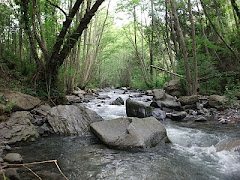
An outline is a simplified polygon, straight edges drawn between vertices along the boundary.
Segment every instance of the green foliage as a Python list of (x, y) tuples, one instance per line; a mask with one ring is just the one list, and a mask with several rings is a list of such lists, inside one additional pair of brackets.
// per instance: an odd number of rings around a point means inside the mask
[(227, 99), (226, 103), (225, 104), (225, 105), (230, 106), (236, 107), (234, 106), (238, 105), (236, 103), (239, 98), (240, 100), (240, 83), (239, 79), (238, 81), (234, 83), (234, 81), (233, 83), (234, 79), (229, 79), (229, 81), (226, 87), (225, 93), (224, 94)]

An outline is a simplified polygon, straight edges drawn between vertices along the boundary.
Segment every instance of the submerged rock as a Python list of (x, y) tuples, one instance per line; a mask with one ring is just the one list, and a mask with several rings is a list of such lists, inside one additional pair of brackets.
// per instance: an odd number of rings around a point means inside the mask
[(72, 105), (58, 105), (60, 106), (53, 107), (50, 111), (48, 117), (48, 121), (52, 127), (55, 133), (57, 133), (65, 135), (82, 135), (88, 133), (90, 128), (90, 124), (94, 122), (101, 121), (103, 120), (103, 118), (93, 111), (84, 107)]
[(5, 175), (11, 180), (21, 180), (21, 179), (18, 173), (16, 168), (10, 168), (6, 169)]
[(23, 161), (23, 159), (21, 155), (17, 153), (9, 153), (3, 158), (4, 160), (5, 161), (11, 163), (22, 163)]
[(120, 118), (112, 120), (106, 121), (96, 122), (91, 124), (91, 129), (94, 134), (102, 141), (107, 145), (117, 148), (122, 149), (129, 149), (148, 148), (153, 147), (162, 142), (163, 143), (168, 142), (166, 130), (164, 126), (156, 119), (152, 117), (145, 118), (141, 119), (131, 117), (133, 118)]
[(216, 145), (216, 150), (219, 151), (227, 150), (228, 151), (235, 151), (240, 152), (240, 139), (232, 139), (230, 140), (226, 140), (221, 142)]
[(17, 112), (13, 113), (7, 122), (4, 122), (0, 124), (0, 141), (6, 142), (10, 144), (22, 141), (28, 141), (39, 137), (39, 135), (35, 127), (31, 122), (33, 120), (33, 116), (28, 112), (24, 111), (19, 111), (21, 112)]
[(126, 101), (126, 113), (128, 117), (136, 117), (141, 118), (150, 117), (152, 114), (152, 107), (145, 106), (145, 105), (131, 100), (129, 97)]

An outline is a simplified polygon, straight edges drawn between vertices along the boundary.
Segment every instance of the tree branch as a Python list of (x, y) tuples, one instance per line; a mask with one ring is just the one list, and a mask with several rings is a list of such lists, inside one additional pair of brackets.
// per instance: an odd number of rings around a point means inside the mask
[(161, 71), (163, 71), (169, 74), (180, 77), (184, 77), (182, 75), (175, 73), (169, 71), (162, 68), (151, 65), (149, 65), (155, 69), (157, 69)]
[(67, 16), (66, 12), (60, 7), (57, 5), (48, 0), (46, 0), (51, 6), (55, 7), (61, 11), (65, 16)]

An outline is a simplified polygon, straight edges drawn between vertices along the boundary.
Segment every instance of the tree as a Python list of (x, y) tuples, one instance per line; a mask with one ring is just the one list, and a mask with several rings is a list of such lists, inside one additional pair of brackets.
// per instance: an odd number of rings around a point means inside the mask
[[(25, 26), (25, 31), (26, 29), (28, 35), (32, 53), (37, 65), (37, 71), (41, 73), (40, 77), (45, 77), (44, 80), (47, 86), (48, 95), (50, 98), (50, 91), (52, 87), (56, 87), (57, 77), (59, 69), (62, 64), (76, 44), (79, 38), (87, 27), (93, 17), (101, 4), (102, 4), (104, 0), (96, 0), (93, 6), (86, 10), (86, 12), (78, 24), (70, 30), (71, 25), (73, 20), (77, 13), (81, 4), (82, 4), (84, 0), (77, 0), (73, 6), (69, 11), (68, 15), (66, 16), (61, 29), (51, 50), (47, 49), (46, 42), (45, 38), (43, 34), (43, 27), (42, 27), (40, 11), (36, 12), (36, 4), (37, 0), (32, 0), (32, 2), (28, 0), (22, 0), (20, 5), (22, 10), (23, 18)], [(41, 50), (43, 54), (44, 63), (40, 58), (37, 51), (36, 42)], [(36, 15), (38, 18), (38, 23), (40, 30), (41, 37), (38, 36), (37, 30), (35, 22)], [(29, 17), (29, 12), (31, 13), (32, 17)], [(34, 35), (30, 30), (33, 29)], [(92, 1), (88, 0), (88, 4)], [(32, 11), (30, 6), (32, 4)], [(32, 24), (30, 21), (31, 18)]]

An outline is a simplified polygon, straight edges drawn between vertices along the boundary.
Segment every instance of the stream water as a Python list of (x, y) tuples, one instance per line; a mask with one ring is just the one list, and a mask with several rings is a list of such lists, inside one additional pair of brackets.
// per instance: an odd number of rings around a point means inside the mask
[[(235, 126), (206, 123), (200, 125), (188, 123), (176, 123), (169, 121), (164, 122), (168, 136), (172, 143), (163, 148), (157, 147), (140, 152), (131, 152), (109, 149), (93, 136), (75, 137), (69, 137), (53, 136), (41, 139), (30, 145), (19, 146), (14, 148), (14, 152), (19, 152), (24, 158), (25, 162), (29, 162), (53, 159), (57, 159), (62, 170), (70, 180), (100, 179), (115, 180), (169, 180), (196, 180), (214, 179), (227, 180), (236, 180), (240, 179), (240, 154), (236, 152), (223, 151), (217, 152), (215, 145), (224, 140), (231, 138), (240, 138), (239, 127)], [(96, 99), (84, 105), (95, 111), (105, 119), (108, 120), (123, 116), (126, 116), (125, 110), (125, 106), (120, 106), (110, 105), (108, 104), (120, 96), (125, 100), (130, 96), (138, 96), (138, 93), (123, 94), (122, 90), (112, 90), (108, 92), (102, 92), (101, 95), (107, 95), (112, 98), (103, 101)], [(37, 167), (34, 170), (38, 172), (50, 171), (58, 173), (56, 167), (50, 164)], [(142, 102), (152, 97), (146, 96), (133, 98), (134, 100)], [(35, 178), (26, 174), (26, 180)], [(22, 175), (27, 172), (23, 171)]]

